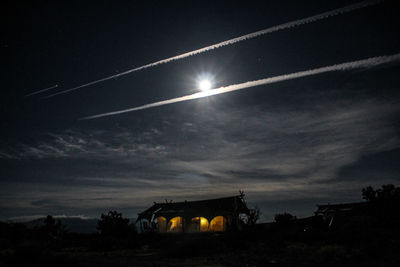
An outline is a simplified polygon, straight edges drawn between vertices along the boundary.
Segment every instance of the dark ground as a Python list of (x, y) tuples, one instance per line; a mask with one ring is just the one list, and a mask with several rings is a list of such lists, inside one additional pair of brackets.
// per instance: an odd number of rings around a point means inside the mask
[(67, 233), (60, 236), (53, 236), (38, 229), (28, 229), (21, 224), (1, 224), (0, 266), (400, 266), (400, 234), (399, 219), (387, 218), (380, 219), (362, 216), (354, 216), (350, 218), (336, 218), (336, 224), (330, 228), (316, 217), (312, 217), (281, 225), (275, 223), (263, 224), (237, 232), (185, 234), (159, 234), (153, 233), (133, 234), (117, 237), (103, 236), (99, 234), (81, 234)]

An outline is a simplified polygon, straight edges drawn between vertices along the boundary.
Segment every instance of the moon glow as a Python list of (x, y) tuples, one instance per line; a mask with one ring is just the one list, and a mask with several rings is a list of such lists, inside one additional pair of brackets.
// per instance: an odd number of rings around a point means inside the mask
[(206, 91), (210, 89), (211, 89), (212, 86), (210, 81), (207, 79), (203, 79), (205, 80), (201, 80), (199, 83), (199, 89), (202, 91)]

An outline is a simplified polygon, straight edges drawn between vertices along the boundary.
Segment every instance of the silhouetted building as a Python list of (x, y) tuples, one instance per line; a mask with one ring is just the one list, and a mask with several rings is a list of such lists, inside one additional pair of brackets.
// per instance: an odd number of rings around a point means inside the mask
[(357, 216), (364, 216), (369, 214), (371, 210), (371, 203), (367, 202), (359, 202), (355, 203), (332, 204), (317, 205), (317, 210), (314, 212), (316, 216), (321, 216), (324, 220), (329, 222), (329, 226), (332, 226), (333, 222), (335, 218), (339, 218)]
[(215, 199), (195, 201), (176, 202), (164, 203), (154, 203), (154, 205), (142, 212), (138, 214), (137, 222), (140, 222), (142, 230), (152, 229), (162, 233), (169, 232), (195, 232), (218, 231), (224, 231), (231, 228), (235, 228), (239, 227), (240, 216), (249, 214), (249, 210), (246, 205), (242, 195), (237, 196)]

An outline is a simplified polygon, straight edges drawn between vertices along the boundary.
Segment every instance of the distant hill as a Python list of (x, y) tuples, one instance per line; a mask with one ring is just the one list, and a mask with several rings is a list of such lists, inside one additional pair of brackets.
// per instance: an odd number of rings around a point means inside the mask
[[(60, 220), (62, 224), (62, 225), (67, 226), (66, 227), (69, 232), (82, 233), (95, 233), (99, 231), (96, 228), (98, 219), (96, 218), (84, 219), (76, 217), (65, 217), (59, 218), (55, 217), (56, 220)], [(44, 222), (45, 217), (41, 218), (22, 223), (24, 224), (29, 228), (31, 228), (40, 227)], [(130, 223), (134, 223), (136, 220), (136, 218), (128, 218), (130, 219)]]
[[(96, 227), (98, 219), (95, 218), (91, 219), (85, 219), (74, 217), (68, 217), (64, 218), (55, 218), (56, 220), (60, 220), (62, 224), (62, 225), (67, 226), (66, 227), (69, 232), (84, 233), (96, 233), (97, 231)], [(44, 224), (44, 219), (46, 218), (39, 218), (34, 220), (23, 223), (29, 228), (32, 228), (39, 227)]]

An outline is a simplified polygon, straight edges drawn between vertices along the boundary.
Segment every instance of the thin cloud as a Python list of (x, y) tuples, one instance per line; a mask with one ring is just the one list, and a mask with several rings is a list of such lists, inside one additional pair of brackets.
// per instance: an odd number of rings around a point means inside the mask
[(156, 155), (163, 155), (166, 153), (165, 148), (162, 144), (152, 144), (151, 139), (159, 135), (158, 131), (152, 130), (143, 132), (140, 136), (136, 136), (128, 131), (120, 128), (120, 133), (110, 138), (105, 134), (100, 131), (95, 131), (88, 133), (69, 130), (68, 132), (60, 134), (48, 133), (47, 140), (32, 144), (17, 144), (11, 147), (0, 148), (0, 159), (40, 159), (75, 158), (103, 158), (111, 155), (114, 157), (129, 157), (139, 155), (150, 157)]
[(373, 57), (371, 58), (355, 61), (338, 64), (314, 69), (276, 76), (253, 81), (249, 81), (244, 83), (231, 85), (225, 87), (221, 87), (207, 91), (161, 101), (148, 104), (132, 108), (99, 114), (80, 118), (80, 120), (86, 120), (109, 116), (151, 108), (171, 104), (210, 96), (220, 94), (227, 93), (239, 90), (258, 86), (265, 85), (288, 80), (315, 75), (328, 72), (339, 71), (345, 71), (354, 69), (374, 67), (382, 64), (400, 61), (400, 53), (395, 55)]
[[(13, 169), (21, 169), (20, 173), (4, 173), (11, 178), (7, 183), (3, 183), (0, 201), (3, 210), (9, 208), (15, 216), (26, 213), (37, 214), (84, 214), (96, 216), (108, 209), (127, 210), (132, 215), (156, 201), (162, 201), (166, 198), (178, 201), (231, 195), (242, 188), (253, 201), (253, 195), (263, 195), (263, 200), (291, 199), (296, 200), (309, 196), (325, 198), (331, 201), (336, 199), (347, 200), (360, 190), (365, 184), (363, 172), (350, 180), (340, 180), (333, 189), (330, 182), (338, 180), (337, 175), (343, 167), (358, 161), (362, 155), (393, 149), (400, 144), (391, 120), (400, 111), (395, 102), (356, 99), (347, 104), (341, 102), (341, 106), (325, 104), (312, 110), (301, 109), (292, 114), (289, 110), (267, 110), (257, 107), (220, 109), (211, 106), (199, 113), (192, 113), (184, 120), (170, 117), (170, 138), (166, 141), (163, 136), (168, 130), (159, 125), (147, 133), (133, 133), (128, 129), (111, 134), (100, 130), (87, 135), (76, 131), (55, 135), (55, 140), (62, 139), (66, 150), (77, 143), (85, 144), (90, 147), (90, 140), (96, 139), (96, 151), (105, 158), (84, 154), (86, 160), (70, 151), (70, 157), (59, 160), (43, 161), (19, 160)], [(158, 153), (149, 160), (147, 154), (141, 152), (132, 157), (126, 156), (116, 148), (141, 140), (133, 149), (147, 143), (147, 138), (153, 139), (153, 146), (144, 145), (143, 149), (151, 154), (154, 147), (161, 146), (169, 153), (167, 158)], [(188, 140), (181, 138), (193, 130), (198, 133)], [(32, 171), (46, 168), (47, 172)], [(17, 167), (28, 163), (32, 164), (21, 168)], [(388, 181), (383, 177), (379, 183)], [(185, 124), (190, 129), (180, 127)], [(308, 92), (307, 99), (313, 95)], [(18, 175), (25, 178), (15, 179)], [(53, 170), (47, 168), (51, 165)]]
[[(372, 0), (370, 1), (365, 1), (326, 12), (309, 17), (289, 22), (275, 26), (255, 32), (238, 37), (202, 48), (184, 53), (173, 57), (168, 58), (145, 65), (103, 78), (68, 89), (47, 96), (44, 98), (48, 98), (67, 93), (86, 87), (119, 77), (135, 72), (163, 64), (193, 56), (199, 54), (233, 44), (258, 37), (278, 31), (287, 29), (315, 22), (321, 20), (353, 11), (377, 4), (383, 2), (382, 0)], [(35, 94), (40, 92), (35, 92)]]

